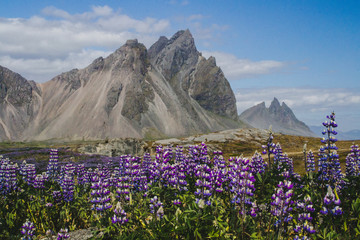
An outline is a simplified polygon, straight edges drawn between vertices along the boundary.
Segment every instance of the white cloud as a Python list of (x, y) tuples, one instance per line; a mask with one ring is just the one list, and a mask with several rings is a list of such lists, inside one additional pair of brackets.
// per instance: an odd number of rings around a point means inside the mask
[(64, 58), (54, 58), (49, 59), (45, 58), (13, 58), (9, 56), (0, 56), (0, 65), (6, 66), (6, 67), (15, 72), (20, 73), (29, 80), (33, 80), (38, 81), (39, 79), (48, 80), (54, 77), (59, 73), (66, 72), (74, 68), (83, 68), (90, 64), (94, 60), (100, 56), (107, 56), (112, 52), (101, 51), (100, 50), (88, 50), (83, 50), (79, 52), (70, 53), (69, 55)]
[(343, 89), (321, 88), (260, 88), (256, 89), (238, 89), (235, 94), (237, 102), (238, 113), (240, 114), (245, 110), (264, 101), (268, 107), (275, 96), (280, 102), (285, 102), (294, 112), (298, 119), (309, 125), (318, 125), (325, 120), (325, 116), (329, 114), (334, 110), (337, 115), (337, 119), (339, 124), (339, 128), (344, 131), (355, 129), (359, 129), (360, 116), (356, 113), (360, 112), (360, 102), (359, 89)]
[(230, 80), (237, 80), (263, 74), (268, 74), (273, 72), (278, 71), (286, 66), (286, 63), (272, 60), (252, 61), (248, 59), (240, 59), (235, 56), (231, 54), (220, 52), (215, 52), (203, 51), (202, 54), (206, 57), (214, 56), (216, 59), (217, 65), (221, 67), (226, 77)]
[(146, 18), (144, 19), (135, 19), (128, 16), (107, 6), (93, 6), (91, 11), (77, 14), (71, 14), (63, 10), (52, 7), (48, 7), (42, 10), (42, 15), (28, 18), (0, 18), (0, 64), (22, 74), (27, 78), (31, 78), (40, 81), (48, 80), (49, 76), (54, 76), (62, 71), (84, 67), (94, 59), (115, 50), (126, 42), (126, 40), (136, 38), (148, 47), (156, 41), (160, 35), (164, 35), (170, 27), (170, 22), (165, 19)]

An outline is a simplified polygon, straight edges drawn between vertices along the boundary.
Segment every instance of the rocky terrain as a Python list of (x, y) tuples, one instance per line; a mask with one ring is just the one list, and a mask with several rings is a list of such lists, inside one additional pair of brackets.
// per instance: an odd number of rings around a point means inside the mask
[(263, 102), (246, 110), (240, 114), (239, 118), (246, 123), (256, 128), (263, 129), (269, 129), (270, 125), (272, 127), (272, 131), (290, 135), (307, 136), (316, 137), (317, 135), (311, 131), (309, 127), (303, 122), (298, 120), (291, 109), (283, 102), (280, 106), (278, 99), (274, 98), (268, 109), (265, 105), (265, 102)]
[(148, 139), (185, 136), (242, 127), (243, 125), (238, 119), (235, 96), (228, 82), (220, 68), (216, 66), (215, 58), (206, 59), (197, 50), (191, 33), (187, 30), (178, 32), (169, 39), (162, 37), (148, 49), (136, 40), (129, 40), (112, 54), (105, 58), (100, 57), (87, 67), (83, 69), (75, 69), (57, 76), (47, 82), (39, 84), (25, 79), (19, 75), (3, 67), (0, 68), (0, 140), (39, 140), (58, 139), (77, 140), (125, 138), (143, 138)]

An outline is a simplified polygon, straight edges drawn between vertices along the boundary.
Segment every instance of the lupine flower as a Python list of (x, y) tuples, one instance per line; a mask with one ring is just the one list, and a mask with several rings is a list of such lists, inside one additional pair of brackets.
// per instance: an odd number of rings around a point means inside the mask
[(92, 175), (91, 188), (91, 197), (90, 202), (93, 203), (92, 209), (101, 212), (105, 210), (109, 209), (112, 207), (111, 202), (110, 204), (111, 199), (109, 195), (110, 194), (110, 190), (108, 189), (109, 185), (109, 182), (102, 171), (97, 169), (95, 172), (97, 173), (93, 176)]
[(66, 174), (62, 182), (62, 186), (64, 201), (69, 202), (73, 200), (74, 194), (74, 176), (69, 174), (70, 175)]
[(163, 215), (164, 215), (163, 204), (158, 198), (159, 197), (155, 196), (154, 197), (150, 199), (150, 203), (149, 208), (150, 208), (150, 212), (155, 215), (156, 219), (158, 220), (162, 219)]
[(346, 175), (349, 176), (356, 176), (360, 175), (360, 150), (358, 145), (355, 145), (353, 142), (353, 144), (351, 147), (351, 152), (346, 158)]
[(271, 130), (270, 128), (269, 135), (269, 136), (267, 140), (267, 144), (266, 145), (262, 145), (263, 150), (262, 153), (263, 154), (267, 154), (268, 156), (268, 163), (271, 168), (271, 164), (270, 157), (272, 153), (273, 155), (275, 147), (276, 146), (274, 142), (273, 144), (273, 135)]
[(353, 144), (351, 147), (351, 155), (354, 159), (355, 162), (357, 162), (359, 172), (360, 170), (360, 150), (359, 146), (354, 143)]
[(55, 202), (58, 203), (62, 201), (62, 195), (61, 191), (53, 191), (52, 194), (52, 196)]
[(53, 204), (51, 203), (46, 203), (45, 206), (49, 208), (53, 206)]
[(126, 201), (130, 200), (131, 191), (141, 191), (139, 190), (147, 191), (147, 179), (142, 177), (145, 173), (142, 171), (140, 163), (140, 158), (136, 157), (127, 156), (123, 156), (120, 165), (120, 176), (116, 185), (117, 189), (116, 192), (119, 199), (123, 204)]
[(31, 240), (34, 235), (35, 229), (35, 227), (33, 223), (27, 219), (26, 221), (21, 228), (21, 234), (24, 235), (22, 239), (27, 240)]
[(315, 164), (314, 155), (312, 151), (313, 150), (310, 150), (307, 155), (307, 165), (306, 163), (307, 168), (306, 171), (309, 172), (314, 172), (315, 170)]
[(33, 187), (39, 189), (43, 189), (45, 188), (45, 184), (44, 186), (46, 179), (47, 181), (47, 176), (45, 172), (42, 174), (37, 174), (34, 180), (33, 186), (35, 186)]
[(324, 198), (323, 201), (323, 207), (321, 211), (320, 212), (321, 214), (326, 215), (330, 214), (334, 216), (342, 215), (342, 209), (339, 205), (341, 204), (341, 202), (339, 198), (336, 198), (336, 195), (335, 195), (331, 186), (328, 186), (327, 193)]
[(27, 173), (26, 171), (26, 167), (27, 163), (25, 159), (20, 165), (19, 171), (19, 175), (22, 176), (22, 179), (26, 180)]
[(319, 164), (320, 180), (330, 184), (337, 187), (339, 191), (343, 183), (342, 179), (343, 175), (341, 172), (340, 164), (339, 160), (339, 156), (336, 151), (338, 149), (334, 143), (338, 140), (332, 135), (336, 135), (338, 133), (334, 130), (337, 126), (335, 119), (335, 114), (334, 111), (331, 115), (327, 116), (328, 121), (323, 122), (323, 126), (326, 127), (322, 133), (325, 137), (320, 141), (326, 145), (321, 148), (320, 158), (319, 163), (321, 166)]
[(60, 229), (59, 233), (58, 234), (57, 240), (61, 240), (70, 238), (70, 236), (68, 232), (68, 229), (66, 228), (64, 229)]
[(303, 201), (298, 201), (296, 205), (296, 210), (297, 208), (298, 212), (297, 224), (294, 229), (295, 232), (297, 237), (302, 237), (301, 239), (315, 233), (316, 232), (314, 227), (312, 223), (312, 219), (311, 215), (315, 210), (313, 207), (310, 196), (305, 196)]
[(280, 234), (281, 234), (285, 224), (286, 223), (292, 220), (292, 216), (291, 213), (293, 209), (292, 205), (294, 203), (292, 199), (293, 193), (293, 186), (292, 182), (288, 180), (284, 180), (284, 181), (279, 182), (275, 191), (271, 198), (272, 199), (271, 206), (271, 213), (275, 216), (277, 217), (276, 227), (280, 228), (279, 233)]
[(26, 182), (29, 184), (27, 185), (33, 186), (35, 180), (36, 174), (35, 164), (27, 164), (25, 168), (26, 174)]
[(58, 176), (58, 150), (56, 149), (51, 149), (50, 152), (50, 156), (48, 165), (47, 169), (47, 173), (50, 179), (51, 179), (55, 180)]
[(181, 205), (182, 203), (179, 199), (175, 199), (173, 202), (174, 205)]
[(352, 154), (348, 154), (346, 158), (346, 176), (348, 177), (353, 176), (357, 176), (359, 172), (358, 167), (358, 165), (356, 161), (351, 155)]
[(260, 174), (264, 173), (267, 166), (267, 164), (262, 157), (261, 154), (260, 154), (256, 151), (252, 157), (252, 161), (250, 162), (250, 166), (253, 173), (254, 174), (260, 173)]
[(119, 223), (118, 224), (122, 225), (128, 222), (128, 220), (126, 212), (122, 208), (120, 202), (118, 202), (114, 210), (114, 216), (112, 218), (112, 223), (115, 224)]
[(250, 168), (250, 163), (249, 159), (241, 157), (237, 157), (229, 159), (230, 164), (229, 177), (231, 179), (229, 183), (230, 190), (232, 197), (231, 203), (235, 204), (236, 208), (239, 210), (239, 214), (242, 215), (249, 214), (254, 215), (255, 208), (251, 209), (257, 205), (253, 205), (253, 200), (252, 198), (254, 194), (255, 188), (254, 184), (255, 180)]
[(17, 179), (16, 172), (18, 168), (17, 164), (15, 164), (11, 163), (9, 159), (3, 159), (1, 155), (0, 162), (0, 193), (4, 194), (8, 194), (13, 191), (17, 190)]
[(211, 205), (210, 196), (212, 195), (213, 185), (211, 181), (212, 181), (212, 171), (211, 169), (208, 165), (204, 163), (205, 164), (200, 164), (195, 167), (195, 178), (196, 180), (195, 185), (197, 188), (194, 194), (196, 195), (196, 203), (198, 203), (200, 199), (204, 200), (206, 205)]
[(85, 165), (83, 164), (79, 164), (76, 166), (76, 170), (75, 172), (77, 176), (77, 180), (79, 185), (84, 185), (86, 182), (86, 172)]
[(213, 163), (214, 163), (212, 171), (212, 182), (214, 191), (215, 194), (224, 192), (224, 188), (228, 179), (228, 173), (226, 163), (222, 155), (222, 151), (215, 151), (214, 154)]

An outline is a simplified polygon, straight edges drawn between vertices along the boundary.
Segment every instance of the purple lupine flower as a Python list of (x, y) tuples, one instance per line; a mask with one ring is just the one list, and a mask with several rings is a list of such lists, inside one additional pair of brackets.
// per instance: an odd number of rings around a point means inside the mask
[(180, 205), (183, 203), (178, 199), (176, 199), (171, 202), (175, 205)]
[(70, 236), (68, 232), (68, 229), (66, 228), (64, 229), (60, 229), (59, 233), (58, 234), (57, 240), (61, 240), (70, 238)]
[(212, 181), (212, 173), (213, 175), (211, 168), (205, 163), (196, 166), (194, 172), (195, 172), (195, 176), (196, 182), (195, 181), (196, 190), (194, 194), (196, 195), (196, 203), (200, 203), (199, 202), (200, 199), (204, 200), (205, 204), (207, 205), (211, 205), (210, 196), (212, 195), (213, 185), (211, 181)]
[(250, 214), (254, 216), (255, 207), (256, 205), (253, 206), (253, 196), (255, 191), (255, 187), (254, 185), (255, 179), (251, 171), (250, 167), (250, 163), (249, 159), (241, 157), (238, 157), (229, 159), (230, 164), (229, 175), (229, 179), (231, 179), (229, 183), (230, 191), (232, 195), (231, 199), (231, 203), (236, 205), (235, 206), (238, 210), (240, 215), (244, 216), (246, 214)]
[(340, 199), (336, 197), (331, 186), (328, 186), (327, 192), (323, 200), (323, 207), (320, 213), (324, 215), (328, 215), (329, 213), (334, 216), (342, 215), (342, 208), (339, 206), (341, 203)]
[(58, 150), (56, 149), (51, 149), (50, 151), (50, 155), (49, 162), (47, 168), (47, 174), (48, 174), (50, 179), (55, 180), (57, 178), (58, 174)]
[(326, 145), (321, 149), (319, 164), (321, 162), (321, 168), (319, 165), (320, 180), (333, 186), (337, 186), (338, 190), (340, 190), (343, 184), (343, 174), (342, 174), (339, 160), (339, 156), (336, 151), (338, 149), (334, 143), (338, 140), (332, 135), (336, 135), (338, 133), (334, 130), (337, 126), (335, 119), (335, 114), (334, 111), (331, 115), (327, 116), (328, 121), (323, 122), (323, 126), (326, 127), (322, 133), (325, 137), (320, 141)]
[(62, 192), (60, 191), (54, 191), (52, 192), (52, 196), (53, 198), (55, 203), (58, 203), (62, 201)]
[(46, 181), (48, 176), (47, 176), (45, 172), (42, 174), (37, 174), (34, 180), (33, 187), (34, 185), (34, 188), (40, 189), (44, 189), (45, 187), (45, 181)]
[(271, 168), (271, 162), (270, 158), (271, 154), (273, 154), (274, 153), (275, 143), (273, 143), (273, 134), (270, 128), (269, 132), (269, 136), (267, 140), (267, 144), (266, 145), (262, 145), (263, 150), (262, 153), (263, 154), (267, 154), (268, 156), (268, 163)]
[(67, 202), (69, 202), (73, 200), (74, 190), (75, 181), (74, 178), (76, 166), (74, 164), (70, 163), (69, 163), (64, 166), (61, 167), (61, 170), (59, 178), (60, 185), (62, 189), (63, 193), (63, 200)]
[(130, 196), (131, 192), (140, 191), (147, 191), (147, 179), (142, 177), (145, 173), (142, 170), (140, 160), (142, 160), (138, 157), (133, 157), (128, 155), (126, 156), (122, 156), (119, 169), (120, 169), (120, 176), (116, 184), (117, 189), (116, 192), (120, 202), (124, 203), (129, 200), (130, 200)]
[(346, 158), (346, 175), (349, 176), (356, 176), (360, 175), (360, 151), (359, 146), (354, 143), (353, 143), (351, 147), (350, 153)]
[(86, 172), (85, 165), (83, 164), (77, 164), (75, 172), (77, 176), (77, 180), (79, 185), (84, 185), (86, 182)]
[(214, 194), (221, 193), (225, 191), (224, 186), (225, 188), (225, 185), (228, 180), (228, 173), (226, 163), (223, 156), (221, 151), (214, 151), (214, 155), (213, 162), (214, 163), (212, 171), (212, 181), (214, 192)]
[(36, 174), (35, 164), (28, 164), (25, 166), (26, 176), (26, 181), (28, 185), (33, 186), (35, 180)]
[(21, 239), (27, 240), (31, 240), (33, 238), (35, 230), (35, 227), (33, 223), (27, 219), (25, 223), (22, 225), (21, 230), (22, 231), (20, 231), (23, 236), (23, 238)]
[[(164, 185), (166, 187), (170, 187), (179, 191), (187, 191), (187, 187), (186, 174), (187, 171), (186, 166), (186, 162), (184, 159), (183, 151), (182, 147), (177, 147), (175, 151), (174, 163), (169, 162), (169, 161), (161, 165), (161, 170), (162, 176), (160, 180)], [(169, 152), (169, 147), (168, 150)]]
[(354, 143), (353, 144), (351, 147), (351, 155), (353, 158), (356, 163), (357, 161), (357, 165), (358, 175), (360, 174), (360, 150), (359, 146)]
[(310, 150), (307, 155), (307, 160), (306, 158), (307, 164), (306, 163), (307, 168), (306, 171), (309, 172), (314, 172), (315, 170), (315, 164), (314, 155), (312, 151), (313, 150)]
[(175, 151), (175, 158), (174, 162), (175, 166), (176, 179), (177, 183), (176, 188), (180, 190), (181, 191), (186, 191), (188, 190), (187, 185), (188, 187), (188, 184), (186, 180), (187, 168), (187, 162), (185, 157), (183, 153), (183, 147), (179, 146), (178, 145)]
[(285, 224), (286, 223), (292, 220), (292, 216), (291, 213), (293, 209), (293, 203), (294, 203), (292, 199), (293, 193), (293, 186), (292, 182), (288, 180), (283, 180), (285, 181), (280, 181), (276, 188), (275, 189), (275, 193), (272, 195), (271, 200), (272, 198), (271, 207), (271, 212), (277, 219), (276, 226), (280, 229), (278, 234), (282, 234)]
[(310, 196), (305, 196), (303, 201), (298, 201), (296, 204), (296, 209), (298, 210), (298, 214), (297, 223), (294, 229), (294, 230), (298, 237), (300, 236), (307, 237), (316, 232), (312, 222), (313, 219), (311, 215), (315, 210), (313, 207)]
[(91, 197), (90, 202), (93, 203), (92, 210), (97, 210), (95, 211), (101, 212), (111, 208), (112, 206), (110, 202), (111, 200), (110, 195), (110, 191), (108, 188), (110, 184), (108, 178), (105, 178), (105, 175), (101, 170), (97, 169), (95, 171), (96, 175), (92, 176), (91, 183)]
[(252, 157), (252, 159), (250, 163), (250, 167), (252, 171), (253, 175), (254, 174), (260, 173), (260, 174), (264, 173), (267, 166), (267, 164), (262, 157), (256, 150), (254, 154)]
[(5, 194), (7, 194), (17, 189), (17, 177), (16, 172), (18, 169), (18, 167), (16, 163), (15, 164), (11, 163), (9, 159), (3, 159), (1, 155), (0, 160), (0, 193)]
[(25, 159), (20, 165), (19, 171), (19, 175), (22, 176), (22, 180), (23, 178), (26, 182), (27, 171), (26, 173), (26, 167), (27, 163)]
[(163, 204), (157, 196), (154, 196), (154, 197), (150, 199), (150, 203), (149, 207), (150, 209), (150, 213), (152, 213), (157, 220), (159, 220), (163, 218), (164, 212), (163, 208)]
[(62, 187), (61, 185), (63, 192), (63, 199), (65, 202), (69, 202), (73, 200), (74, 194), (74, 176), (69, 174), (70, 175), (66, 174), (62, 182)]
[(347, 177), (356, 176), (359, 174), (358, 166), (357, 161), (353, 158), (351, 154), (348, 154), (346, 158), (346, 175)]
[(126, 212), (122, 208), (120, 202), (118, 202), (114, 210), (114, 216), (112, 218), (112, 223), (115, 224), (119, 223), (118, 224), (122, 225), (128, 222), (128, 220)]
[(151, 165), (152, 167), (152, 161), (150, 153), (146, 152), (143, 157), (143, 160), (141, 164), (141, 167), (144, 172), (145, 176), (149, 179), (153, 176), (151, 176), (152, 174), (152, 170)]

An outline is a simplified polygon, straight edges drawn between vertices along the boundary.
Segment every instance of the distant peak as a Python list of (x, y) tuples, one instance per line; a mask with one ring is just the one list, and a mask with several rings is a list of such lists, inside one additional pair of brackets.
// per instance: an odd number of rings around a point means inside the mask
[(279, 101), (275, 96), (273, 100), (272, 102), (273, 102), (280, 105), (280, 102)]
[(284, 103), (283, 101), (281, 106), (284, 108), (289, 108), (285, 102)]
[(125, 45), (133, 47), (137, 45), (138, 45), (138, 40), (136, 39), (130, 39), (132, 40), (127, 40)]
[(215, 57), (211, 56), (210, 56), (207, 61), (208, 61), (211, 66), (216, 66), (216, 61)]
[(187, 29), (185, 30), (181, 30), (175, 33), (170, 40), (170, 41), (174, 41), (178, 39), (179, 38), (188, 38), (193, 39), (193, 37), (189, 30)]
[(255, 107), (257, 107), (266, 108), (265, 103), (264, 101), (254, 106)]
[(269, 110), (274, 109), (279, 109), (281, 107), (280, 104), (280, 103), (276, 97), (274, 97), (273, 101), (272, 101), (270, 106), (269, 109)]
[(168, 38), (164, 36), (161, 36), (158, 41), (168, 41)]

